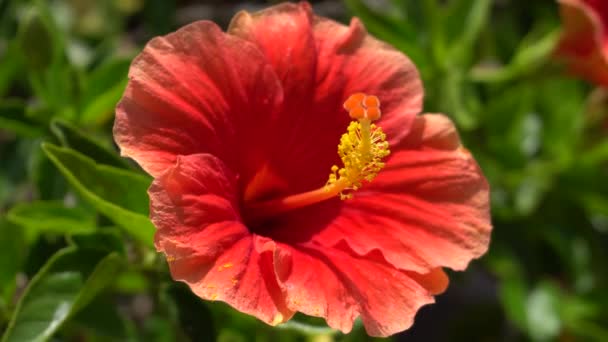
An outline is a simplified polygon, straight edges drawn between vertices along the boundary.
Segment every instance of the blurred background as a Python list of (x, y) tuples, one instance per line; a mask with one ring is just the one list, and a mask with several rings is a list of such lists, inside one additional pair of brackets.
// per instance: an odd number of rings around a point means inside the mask
[[(359, 323), (349, 335), (334, 332), (318, 321), (303, 316), (274, 329), (221, 303), (204, 302), (170, 279), (164, 259), (155, 253), (149, 242), (153, 229), (149, 221), (146, 189), (151, 179), (117, 154), (111, 136), (114, 108), (124, 89), (130, 61), (151, 37), (167, 33), (194, 20), (211, 19), (225, 28), (233, 14), (242, 9), (253, 11), (277, 2), (266, 1), (101, 0), (0, 0), (0, 332), (6, 341), (30, 341), (38, 338), (65, 341), (370, 341)], [(397, 341), (608, 341), (608, 92), (569, 75), (553, 55), (562, 29), (557, 2), (549, 0), (343, 0), (312, 1), (317, 14), (345, 22), (358, 15), (371, 33), (413, 58), (422, 75), (426, 91), (425, 112), (444, 112), (453, 118), (468, 149), (475, 155), (491, 184), (494, 229), (489, 253), (461, 273), (452, 273), (449, 291), (437, 297), (437, 304), (422, 308), (412, 329), (390, 339)]]

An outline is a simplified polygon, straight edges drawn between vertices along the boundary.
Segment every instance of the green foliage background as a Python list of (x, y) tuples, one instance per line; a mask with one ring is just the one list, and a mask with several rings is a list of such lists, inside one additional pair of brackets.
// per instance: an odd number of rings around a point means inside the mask
[[(269, 4), (258, 2), (119, 0), (0, 0), (0, 331), (2, 342), (54, 340), (61, 341), (369, 341), (359, 323), (349, 336), (325, 328), (321, 322), (298, 316), (295, 321), (273, 329), (220, 303), (202, 302), (179, 284), (172, 282), (163, 259), (153, 251), (146, 190), (152, 179), (118, 155), (110, 134), (114, 107), (124, 90), (129, 63), (147, 40), (196, 19), (211, 18), (224, 25), (240, 7), (259, 8)], [(433, 306), (422, 309), (412, 330), (392, 338), (396, 340), (445, 341), (608, 341), (608, 99), (606, 91), (569, 76), (552, 56), (561, 29), (557, 5), (554, 1), (484, 0), (390, 0), (376, 1), (348, 0), (315, 3), (319, 12), (345, 22), (352, 14), (361, 18), (371, 33), (412, 57), (423, 77), (426, 91), (425, 111), (446, 113), (454, 119), (465, 142), (491, 182), (494, 230), (490, 252), (464, 273), (452, 275), (452, 286)]]

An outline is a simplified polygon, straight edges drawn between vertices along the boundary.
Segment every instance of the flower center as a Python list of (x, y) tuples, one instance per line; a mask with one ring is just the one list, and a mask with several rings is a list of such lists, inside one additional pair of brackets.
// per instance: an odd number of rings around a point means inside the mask
[(357, 93), (350, 96), (343, 105), (348, 112), (350, 117), (355, 120), (349, 124), (346, 133), (342, 135), (338, 148), (338, 153), (343, 164), (343, 168), (333, 164), (328, 180), (324, 186), (314, 190), (277, 199), (246, 204), (246, 215), (248, 219), (256, 221), (326, 200), (338, 196), (343, 200), (351, 199), (354, 192), (363, 186), (363, 182), (371, 182), (386, 164), (381, 160), (390, 154), (389, 145), (381, 128), (371, 122), (380, 119), (381, 113), (379, 100), (376, 96)]

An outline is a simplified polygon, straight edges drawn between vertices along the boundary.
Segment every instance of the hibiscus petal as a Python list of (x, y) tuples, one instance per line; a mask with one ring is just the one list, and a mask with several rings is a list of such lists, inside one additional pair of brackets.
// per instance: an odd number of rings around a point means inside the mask
[(605, 1), (560, 0), (560, 10), (564, 29), (556, 53), (567, 61), (568, 66), (573, 73), (578, 74), (595, 83), (599, 84), (608, 85), (608, 7)]
[[(114, 137), (121, 150), (122, 155), (133, 158), (151, 175), (158, 176), (175, 162), (177, 155), (187, 155), (197, 153), (209, 153), (220, 156), (233, 167), (240, 163), (244, 170), (251, 160), (237, 160), (231, 156), (240, 155), (240, 146), (254, 142), (258, 133), (250, 127), (263, 129), (282, 100), (282, 91), (279, 81), (264, 57), (254, 45), (232, 35), (224, 34), (214, 23), (201, 21), (189, 25), (167, 36), (155, 38), (147, 44), (142, 53), (134, 60), (129, 73), (129, 82), (123, 98), (117, 107), (114, 128)], [(256, 154), (250, 146), (247, 156), (252, 159)]]
[(293, 108), (310, 106), (314, 89), (314, 76), (317, 59), (314, 39), (312, 33), (312, 12), (308, 3), (292, 4), (286, 3), (251, 14), (245, 11), (241, 11), (234, 16), (229, 26), (228, 33), (255, 43), (272, 65), (283, 86), (287, 105)]
[(461, 145), (453, 123), (443, 115), (428, 114), (417, 117), (410, 135), (397, 146), (393, 147), (394, 152), (377, 178), (355, 193), (354, 199), (343, 202), (339, 214), (322, 229), (318, 229), (309, 221), (300, 223), (298, 230), (316, 230), (311, 238), (320, 245), (331, 247), (344, 241), (358, 254), (363, 255), (379, 250), (389, 263), (400, 269), (423, 273), (438, 267), (448, 267), (458, 270), (464, 269), (470, 260), (481, 256), (488, 248), (491, 227), (489, 212), (488, 184), (472, 157)]
[(205, 299), (224, 301), (241, 311), (255, 316), (270, 324), (278, 324), (290, 318), (294, 313), (285, 306), (285, 300), (274, 273), (274, 243), (266, 239), (250, 234), (247, 228), (241, 223), (238, 211), (236, 176), (222, 161), (208, 153), (177, 157), (176, 164), (153, 182), (149, 192), (151, 200), (151, 219), (157, 228), (156, 239), (157, 249), (165, 253), (174, 279), (186, 282), (196, 294)]
[[(389, 45), (376, 39), (368, 34), (364, 26), (358, 18), (353, 18), (348, 27), (323, 17), (315, 17), (314, 32), (318, 54), (316, 97), (315, 102), (320, 106), (332, 106), (334, 112), (341, 112), (342, 102), (352, 94), (361, 92), (377, 96), (381, 103), (382, 117), (379, 124), (387, 134), (389, 141), (395, 143), (407, 135), (416, 115), (421, 111), (424, 92), (419, 74), (414, 64), (405, 55)], [(342, 99), (340, 103), (334, 104), (329, 103), (336, 98)]]
[[(328, 19), (314, 16), (308, 3), (303, 2), (298, 4), (284, 3), (256, 13), (241, 12), (234, 17), (228, 32), (255, 43), (271, 62), (285, 89), (285, 100), (282, 114), (275, 124), (275, 143), (269, 156), (271, 167), (276, 170), (290, 186), (290, 193), (303, 192), (317, 187), (326, 181), (329, 168), (338, 161), (336, 150), (327, 146), (336, 146), (350, 119), (342, 107), (343, 102), (353, 93), (364, 92), (378, 96), (382, 104), (383, 117), (380, 122), (392, 141), (396, 142), (407, 133), (414, 117), (421, 110), (423, 91), (418, 72), (409, 59), (400, 52), (368, 35), (362, 23), (355, 18), (348, 27)], [(285, 156), (297, 156), (286, 163)]]
[(328, 325), (346, 333), (351, 330), (355, 318), (361, 316), (363, 323), (368, 334), (372, 336), (387, 336), (404, 330), (410, 327), (419, 308), (434, 301), (430, 292), (409, 274), (397, 270), (384, 262), (380, 262), (366, 256), (358, 257), (344, 251), (310, 245), (293, 248), (287, 245), (279, 245), (281, 249), (287, 250), (292, 263), (291, 272), (277, 274), (285, 289), (287, 304), (290, 309), (300, 311), (309, 315), (326, 318)]

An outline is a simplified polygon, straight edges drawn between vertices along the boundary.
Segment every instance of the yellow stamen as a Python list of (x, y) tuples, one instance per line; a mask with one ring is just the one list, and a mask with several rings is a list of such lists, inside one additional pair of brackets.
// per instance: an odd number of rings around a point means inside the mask
[(342, 200), (353, 198), (353, 192), (362, 187), (364, 182), (371, 182), (385, 165), (382, 160), (390, 154), (389, 145), (381, 128), (371, 122), (381, 117), (380, 102), (376, 96), (369, 96), (358, 92), (347, 99), (343, 106), (354, 120), (349, 125), (346, 133), (342, 135), (338, 148), (338, 153), (343, 164), (341, 168), (336, 165), (332, 166), (328, 181), (323, 187), (303, 193), (288, 196), (280, 199), (246, 204), (247, 218), (251, 220), (256, 220), (303, 207), (329, 199), (339, 195)]

